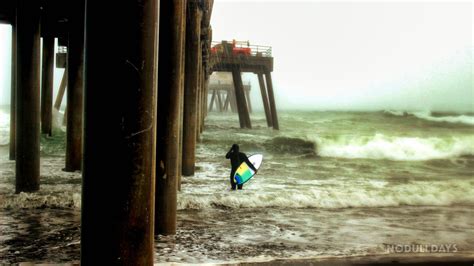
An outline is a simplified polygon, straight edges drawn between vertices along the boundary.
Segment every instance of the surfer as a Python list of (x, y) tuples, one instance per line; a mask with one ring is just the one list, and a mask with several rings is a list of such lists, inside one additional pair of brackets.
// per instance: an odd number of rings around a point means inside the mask
[(258, 171), (257, 170), (249, 160), (245, 153), (239, 152), (239, 148), (238, 144), (233, 144), (231, 148), (227, 154), (226, 153), (226, 158), (231, 160), (231, 170), (230, 177), (231, 189), (234, 190), (238, 187), (238, 189), (242, 189), (243, 188), (243, 184), (241, 184), (237, 185), (234, 180), (234, 175), (236, 171), (242, 162), (246, 162), (256, 173)]

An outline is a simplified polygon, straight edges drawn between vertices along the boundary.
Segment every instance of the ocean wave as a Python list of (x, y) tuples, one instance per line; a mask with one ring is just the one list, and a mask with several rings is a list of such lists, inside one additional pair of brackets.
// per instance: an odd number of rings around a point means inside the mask
[(313, 188), (302, 190), (285, 188), (280, 190), (265, 191), (261, 189), (255, 190), (231, 191), (226, 193), (200, 194), (193, 194), (179, 193), (178, 209), (183, 210), (194, 209), (199, 210), (213, 208), (267, 208), (271, 207), (280, 208), (318, 208), (331, 209), (346, 208), (412, 206), (450, 206), (456, 204), (464, 204), (469, 205), (474, 204), (474, 185), (467, 181), (445, 182), (418, 182), (407, 184), (381, 187), (378, 183), (372, 186), (360, 187), (361, 186), (322, 188)]
[(412, 113), (415, 117), (429, 121), (438, 122), (456, 123), (470, 125), (474, 125), (474, 116), (463, 115), (455, 116), (434, 116), (429, 112), (415, 112), (413, 113)]
[(426, 121), (435, 122), (450, 123), (455, 124), (474, 125), (474, 116), (466, 115), (439, 116), (435, 116), (429, 111), (408, 112), (404, 111), (400, 111), (386, 110), (384, 114), (393, 116), (404, 117), (415, 117)]
[(318, 147), (317, 155), (325, 157), (359, 158), (378, 159), (383, 159), (407, 161), (415, 161), (452, 158), (462, 156), (470, 156), (474, 155), (474, 136), (454, 137), (447, 137), (443, 138), (439, 137), (419, 138), (421, 137), (392, 137), (381, 134), (377, 134), (373, 136), (342, 136), (335, 138), (313, 137)]
[(4, 195), (4, 199), (0, 201), (0, 209), (25, 209), (58, 208), (70, 208), (81, 209), (81, 194), (77, 192), (73, 192), (49, 193), (45, 191), (36, 193), (26, 193), (12, 194)]
[[(474, 204), (474, 185), (469, 181), (440, 181), (436, 182), (420, 181), (406, 184), (390, 185), (386, 183), (368, 181), (364, 187), (356, 185), (348, 187), (344, 186), (324, 187), (315, 186), (311, 188), (301, 189), (290, 189), (286, 188), (267, 190), (260, 186), (256, 188), (239, 191), (216, 191), (212, 193), (180, 192), (178, 196), (178, 210), (228, 209), (249, 208), (320, 208), (324, 209), (355, 208), (390, 207), (403, 206), (437, 206), (470, 205)], [(0, 200), (0, 209), (27, 209), (52, 208), (81, 209), (81, 196), (80, 192), (67, 191), (67, 192), (47, 194), (48, 192), (11, 194)]]
[(384, 159), (400, 161), (419, 161), (474, 156), (474, 136), (442, 137), (405, 137), (387, 136), (383, 134), (377, 134), (370, 136), (350, 135), (328, 136), (321, 136), (313, 135), (306, 138), (284, 137), (276, 137), (264, 142), (263, 148), (271, 152), (283, 153), (297, 155), (315, 155), (323, 157), (351, 158), (372, 159)]
[(264, 146), (268, 150), (274, 152), (292, 154), (308, 154), (313, 155), (316, 151), (316, 143), (310, 140), (300, 138), (288, 137), (276, 137), (266, 141)]

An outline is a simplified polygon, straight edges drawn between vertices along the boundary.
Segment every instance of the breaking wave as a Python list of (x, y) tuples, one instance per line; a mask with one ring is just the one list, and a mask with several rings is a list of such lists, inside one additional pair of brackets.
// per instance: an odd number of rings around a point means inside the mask
[(474, 125), (474, 116), (467, 115), (447, 116), (435, 116), (429, 111), (410, 112), (400, 111), (393, 111), (387, 110), (389, 111), (384, 111), (384, 114), (396, 116), (415, 117), (419, 119), (420, 119), (432, 122), (439, 122), (459, 124), (472, 125)]
[(274, 152), (292, 154), (315, 154), (316, 148), (316, 143), (312, 141), (299, 138), (287, 137), (275, 137), (265, 142), (265, 148), (270, 151)]
[[(435, 182), (421, 181), (404, 184), (393, 185), (383, 181), (377, 182), (367, 181), (365, 186), (355, 185), (349, 187), (343, 186), (316, 186), (306, 189), (292, 189), (286, 188), (266, 190), (261, 187), (239, 191), (222, 191), (211, 193), (178, 193), (178, 210), (199, 210), (221, 208), (229, 208), (233, 209), (242, 208), (320, 208), (327, 209), (350, 208), (390, 207), (399, 206), (448, 206), (460, 204), (469, 205), (474, 204), (474, 185), (471, 180), (441, 181)], [(81, 209), (81, 194), (77, 190), (58, 193), (28, 193), (12, 194), (0, 201), (0, 209), (72, 208)]]
[(417, 182), (400, 185), (375, 184), (364, 187), (359, 186), (343, 187), (338, 186), (321, 188), (315, 187), (303, 190), (286, 188), (279, 190), (266, 191), (262, 189), (233, 192), (206, 194), (179, 194), (178, 209), (194, 209), (225, 208), (265, 208), (269, 207), (282, 208), (322, 208), (326, 209), (372, 207), (413, 206), (450, 206), (456, 204), (464, 204), (469, 205), (474, 204), (474, 185), (468, 181), (444, 182)]
[(353, 158), (368, 159), (384, 159), (400, 161), (417, 161), (454, 158), (462, 156), (470, 156), (474, 155), (474, 136), (444, 137), (430, 137), (426, 138), (418, 137), (404, 137), (388, 136), (380, 134), (370, 136), (350, 135), (328, 136), (323, 137), (319, 136), (308, 136), (307, 139), (287, 137), (276, 137), (265, 142), (264, 146), (267, 151), (274, 152), (298, 155), (317, 155), (323, 157)]
[(360, 158), (377, 159), (384, 159), (406, 161), (415, 161), (450, 158), (464, 156), (474, 155), (474, 136), (452, 137), (443, 138), (437, 137), (422, 138), (418, 137), (392, 137), (381, 134), (377, 134), (373, 136), (342, 136), (334, 138), (326, 137), (315, 137), (314, 140), (318, 146), (317, 155), (325, 157)]

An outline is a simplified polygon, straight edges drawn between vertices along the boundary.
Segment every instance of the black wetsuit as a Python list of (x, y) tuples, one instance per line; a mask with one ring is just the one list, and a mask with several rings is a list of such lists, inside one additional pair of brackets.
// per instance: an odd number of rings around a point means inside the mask
[(226, 158), (231, 160), (231, 166), (230, 181), (232, 190), (235, 190), (237, 185), (238, 188), (238, 189), (242, 189), (243, 185), (243, 184), (238, 185), (235, 183), (234, 178), (233, 178), (236, 171), (242, 162), (246, 162), (254, 171), (257, 171), (253, 165), (248, 159), (248, 158), (245, 153), (239, 152), (237, 148), (237, 152), (234, 148), (230, 148), (232, 149), (226, 154)]

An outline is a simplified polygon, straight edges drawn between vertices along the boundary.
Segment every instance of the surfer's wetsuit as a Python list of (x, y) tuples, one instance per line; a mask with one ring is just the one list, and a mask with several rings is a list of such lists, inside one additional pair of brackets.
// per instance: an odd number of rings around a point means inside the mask
[(234, 178), (233, 178), (236, 171), (242, 162), (246, 162), (256, 173), (257, 170), (249, 160), (245, 153), (239, 152), (239, 147), (237, 144), (233, 144), (231, 148), (227, 154), (226, 153), (226, 158), (231, 160), (231, 166), (230, 181), (232, 190), (235, 190), (237, 185), (239, 190), (243, 188), (243, 184), (238, 185), (235, 183)]

